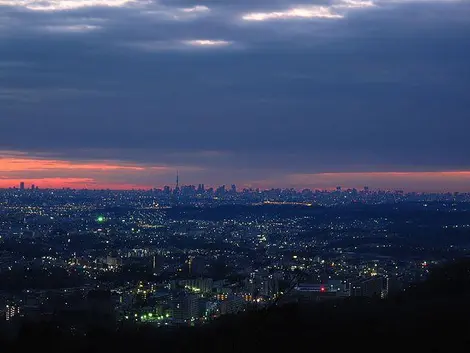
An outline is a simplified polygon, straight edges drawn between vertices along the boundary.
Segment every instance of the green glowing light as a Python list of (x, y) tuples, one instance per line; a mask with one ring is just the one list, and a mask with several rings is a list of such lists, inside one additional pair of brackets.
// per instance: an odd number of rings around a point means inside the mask
[(103, 216), (99, 216), (97, 219), (98, 222), (104, 222), (104, 220), (105, 220)]

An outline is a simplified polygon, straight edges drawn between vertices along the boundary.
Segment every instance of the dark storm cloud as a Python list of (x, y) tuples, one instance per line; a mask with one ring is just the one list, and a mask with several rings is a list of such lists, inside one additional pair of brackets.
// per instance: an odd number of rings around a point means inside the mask
[[(244, 169), (265, 169), (273, 173), (300, 173), (333, 171), (440, 170), (469, 168), (468, 154), (470, 142), (466, 135), (470, 126), (468, 93), (470, 89), (470, 6), (468, 2), (380, 1), (375, 7), (331, 10), (345, 18), (295, 18), (267, 21), (243, 21), (242, 15), (252, 12), (281, 12), (293, 6), (289, 1), (193, 1), (182, 0), (130, 4), (124, 7), (93, 7), (47, 12), (8, 6), (0, 8), (0, 148), (10, 150), (58, 153), (64, 158), (87, 159), (119, 159), (139, 162), (202, 166), (207, 168)], [(302, 2), (327, 6), (328, 2)], [(0, 0), (1, 5), (15, 0)]]

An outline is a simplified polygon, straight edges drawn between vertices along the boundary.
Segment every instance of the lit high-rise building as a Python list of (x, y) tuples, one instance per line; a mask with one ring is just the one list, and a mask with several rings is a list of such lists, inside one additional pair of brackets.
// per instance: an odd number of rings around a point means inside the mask
[(6, 305), (6, 309), (5, 316), (6, 321), (9, 321), (13, 319), (13, 317), (14, 317), (20, 314), (20, 310), (18, 306), (14, 305)]
[(173, 317), (175, 320), (182, 321), (190, 320), (198, 317), (198, 296), (191, 294), (180, 294), (172, 299), (171, 304), (173, 313)]

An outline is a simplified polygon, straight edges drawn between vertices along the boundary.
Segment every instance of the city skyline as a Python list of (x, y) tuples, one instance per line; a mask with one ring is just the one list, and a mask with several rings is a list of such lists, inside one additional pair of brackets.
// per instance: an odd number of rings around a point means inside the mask
[[(456, 188), (459, 182), (469, 185), (470, 179), (470, 172), (408, 173), (393, 172), (387, 173), (322, 173), (315, 176), (323, 181), (315, 184), (309, 183), (313, 175), (298, 175), (294, 177), (299, 181), (294, 185), (278, 185), (260, 182), (247, 184), (243, 183), (239, 184), (232, 182), (207, 184), (202, 181), (179, 183), (180, 174), (176, 171), (176, 179), (171, 182), (158, 182), (153, 185), (109, 184), (95, 183), (92, 179), (80, 178), (66, 178), (64, 182), (59, 178), (25, 179), (12, 180), (8, 179), (0, 180), (0, 189), (52, 189), (103, 190), (107, 189), (120, 191), (131, 190), (145, 190), (162, 189), (169, 187), (173, 190), (178, 188), (203, 186), (206, 190), (210, 188), (214, 190), (222, 186), (229, 187), (236, 186), (237, 190), (250, 189), (268, 190), (273, 189), (294, 189), (299, 192), (304, 189), (326, 191), (334, 191), (340, 188), (344, 191), (354, 189), (358, 190), (369, 189), (373, 191), (397, 191), (431, 193), (466, 192), (470, 192), (470, 187), (468, 190), (464, 188), (460, 189)], [(444, 179), (454, 179), (447, 188), (434, 189), (422, 184), (427, 178), (436, 181)], [(421, 187), (412, 189), (400, 187), (400, 178), (403, 185), (403, 180), (415, 179), (416, 182), (421, 183)], [(393, 187), (377, 184), (377, 179), (389, 177), (396, 178), (398, 183)], [(350, 178), (355, 177), (357, 181), (354, 185), (342, 183), (349, 178), (340, 178), (345, 174)]]

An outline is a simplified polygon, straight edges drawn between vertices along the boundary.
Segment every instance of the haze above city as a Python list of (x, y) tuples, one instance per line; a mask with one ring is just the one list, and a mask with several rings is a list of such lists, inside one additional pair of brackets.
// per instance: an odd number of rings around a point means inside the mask
[(231, 185), (265, 188), (281, 187), (333, 189), (337, 186), (426, 191), (470, 191), (469, 139), (470, 81), (470, 1), (446, 0), (307, 1), (303, 0), (202, 1), (182, 0), (149, 1), (103, 0), (74, 1), (0, 0), (0, 188), (18, 186), (20, 181), (46, 188), (106, 188), (117, 189), (150, 188), (174, 184), (177, 169), (181, 184)]

